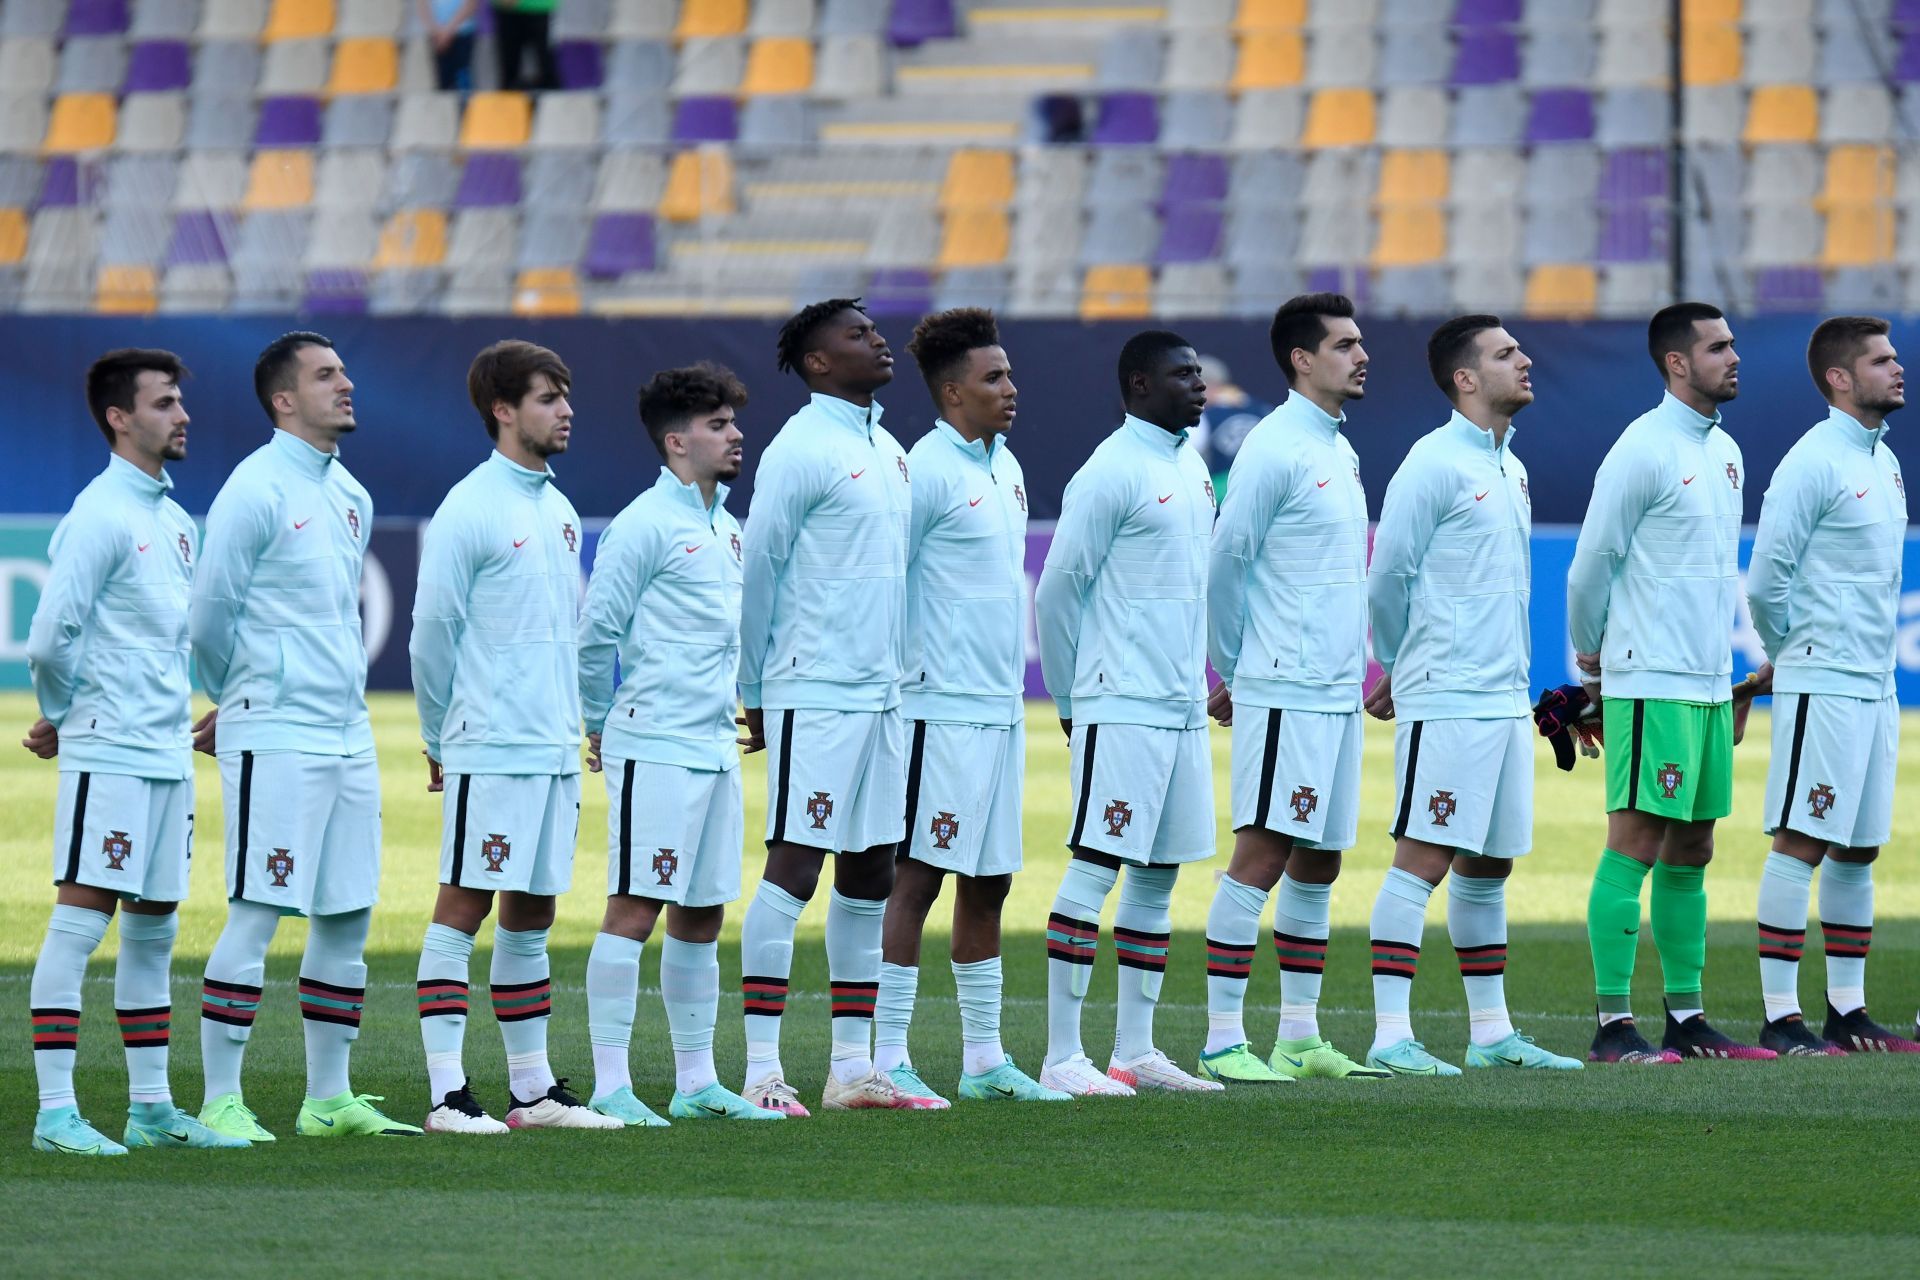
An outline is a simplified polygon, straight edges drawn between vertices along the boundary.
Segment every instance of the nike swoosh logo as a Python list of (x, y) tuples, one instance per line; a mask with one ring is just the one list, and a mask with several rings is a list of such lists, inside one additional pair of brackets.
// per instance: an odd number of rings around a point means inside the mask
[(1518, 1058), (1514, 1058), (1498, 1055), (1493, 1055), (1495, 1060), (1509, 1066), (1516, 1067), (1520, 1067), (1524, 1065), (1523, 1061)]
[(1006, 1086), (990, 1085), (986, 1087), (996, 1096), (1007, 1098), (1012, 1098), (1016, 1096), (1014, 1090)]
[(1159, 504), (1164, 504), (1169, 501), (1173, 494), (1171, 494), (1159, 497), (1158, 500)]
[(328, 1127), (334, 1127), (335, 1121), (317, 1114), (313, 1114), (311, 1118), (320, 1123)]
[(851, 473), (850, 479), (858, 480), (865, 472), (866, 468), (864, 468), (860, 471)]
[(520, 548), (529, 539), (525, 538), (514, 541), (512, 545), (516, 549)]
[(1623, 934), (1630, 935), (1636, 935), (1639, 931), (1638, 927), (1630, 929), (1623, 929)]
[(311, 522), (312, 517), (309, 517), (305, 520), (294, 523), (293, 528), (297, 531), (302, 529)]
[(699, 1109), (707, 1114), (724, 1118), (727, 1114), (725, 1107), (716, 1107), (709, 1104), (695, 1104)]
[(1683, 485), (1690, 485), (1697, 476), (1697, 472), (1696, 475), (1687, 477), (1682, 480)]
[(1487, 490), (1475, 495), (1475, 501), (1482, 501), (1491, 491)]
[(149, 547), (151, 543), (145, 544), (137, 544), (137, 552), (144, 553)]
[(1286, 1062), (1295, 1068), (1299, 1069), (1304, 1067), (1304, 1060), (1283, 1053), (1278, 1056)]
[(58, 1150), (75, 1154), (89, 1154), (98, 1149), (93, 1147), (78, 1147), (65, 1144), (51, 1138), (45, 1138), (46, 1142)]
[(1855, 495), (1857, 499), (1864, 498), (1865, 494), (1870, 491), (1870, 486), (1869, 489), (1865, 489), (1858, 491)]
[(184, 1131), (177, 1133), (162, 1130), (160, 1135), (177, 1142), (184, 1144), (189, 1141), (189, 1134)]
[(692, 554), (698, 551), (703, 544), (693, 544), (695, 545), (685, 547), (685, 552), (688, 554)]
[(968, 504), (971, 507), (977, 507), (984, 497), (984, 495), (980, 495), (982, 496), (971, 499)]
[(1323, 488), (1331, 481), (1331, 476), (1316, 483), (1316, 487)]

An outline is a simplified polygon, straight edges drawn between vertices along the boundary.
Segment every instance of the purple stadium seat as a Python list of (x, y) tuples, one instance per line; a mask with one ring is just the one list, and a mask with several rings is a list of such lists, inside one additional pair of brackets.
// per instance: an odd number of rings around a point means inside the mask
[(732, 97), (689, 97), (681, 100), (676, 110), (672, 138), (676, 143), (729, 142), (736, 140), (738, 135), (738, 108)]
[(562, 88), (569, 90), (600, 89), (604, 82), (604, 70), (602, 48), (599, 42), (583, 40), (559, 42), (553, 47)]
[(1667, 219), (1663, 210), (1644, 202), (1605, 206), (1605, 219), (1599, 241), (1598, 260), (1604, 262), (1640, 262), (1664, 260), (1667, 256)]
[(883, 269), (875, 271), (864, 293), (869, 312), (876, 316), (920, 317), (933, 309), (933, 291), (931, 274), (926, 271), (915, 269)]
[(255, 134), (255, 145), (263, 147), (297, 147), (318, 145), (322, 135), (321, 105), (318, 99), (305, 97), (279, 97), (262, 99)]
[(1891, 15), (1891, 22), (1896, 30), (1906, 30), (1920, 27), (1920, 0), (1895, 0)]
[(1820, 310), (1824, 305), (1824, 290), (1821, 272), (1813, 267), (1776, 267), (1756, 271), (1754, 297), (1758, 308), (1769, 310), (1794, 310), (1801, 311)]
[(228, 246), (236, 236), (235, 220), (231, 214), (210, 210), (185, 211), (176, 216), (167, 255), (167, 265), (172, 266), (199, 265), (224, 265), (228, 260)]
[(1592, 137), (1595, 125), (1592, 97), (1585, 89), (1546, 89), (1534, 94), (1525, 138), (1530, 142), (1582, 141)]
[(520, 161), (512, 153), (474, 153), (467, 159), (453, 203), (456, 208), (510, 207), (519, 205), (522, 196)]
[(1920, 81), (1920, 28), (1909, 28), (1903, 39), (1893, 72), (1894, 79), (1903, 82)]
[(1345, 294), (1359, 306), (1364, 306), (1370, 298), (1370, 278), (1366, 270), (1356, 267), (1318, 266), (1309, 268), (1305, 292), (1332, 292)]
[(1668, 199), (1670, 171), (1668, 155), (1659, 149), (1636, 149), (1615, 150), (1607, 153), (1598, 192), (1599, 199), (1604, 203)]
[(955, 37), (958, 33), (953, 0), (895, 0), (887, 31), (890, 42), (896, 46), (914, 46), (929, 40)]
[(128, 26), (127, 0), (72, 0), (67, 15), (64, 34), (68, 37), (116, 34), (125, 32)]
[(1097, 144), (1152, 144), (1158, 136), (1157, 98), (1150, 93), (1113, 93), (1102, 97), (1097, 120), (1091, 140)]
[(1507, 26), (1516, 25), (1522, 20), (1523, 0), (1459, 0), (1454, 11), (1453, 24), (1457, 27), (1498, 25)]
[(1223, 229), (1223, 211), (1217, 206), (1188, 203), (1173, 206), (1167, 211), (1155, 260), (1160, 264), (1214, 261), (1217, 257)]
[(1470, 28), (1459, 33), (1451, 82), (1456, 85), (1498, 84), (1517, 80), (1519, 72), (1519, 41), (1517, 32), (1498, 28)]
[(582, 266), (588, 276), (597, 279), (613, 279), (630, 272), (653, 271), (657, 265), (653, 217), (643, 213), (607, 213), (599, 216), (592, 226)]
[(160, 92), (184, 89), (191, 84), (190, 46), (184, 41), (163, 40), (137, 44), (131, 49), (123, 92)]
[(363, 271), (337, 270), (314, 270), (308, 274), (304, 310), (314, 313), (342, 315), (359, 315), (367, 312), (368, 279)]
[(1169, 156), (1165, 172), (1160, 207), (1164, 211), (1181, 204), (1218, 204), (1226, 200), (1229, 184), (1229, 167), (1225, 155), (1183, 153)]
[(36, 208), (67, 207), (94, 203), (101, 193), (103, 178), (98, 168), (91, 164), (83, 166), (74, 156), (58, 156), (48, 159)]

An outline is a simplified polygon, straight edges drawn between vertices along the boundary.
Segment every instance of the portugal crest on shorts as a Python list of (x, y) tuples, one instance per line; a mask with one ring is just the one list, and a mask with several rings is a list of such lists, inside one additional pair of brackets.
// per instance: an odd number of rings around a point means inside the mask
[(350, 506), (346, 512), (346, 519), (351, 535), (357, 540), (360, 535), (361, 522), (356, 508)]
[(832, 815), (834, 807), (830, 794), (824, 791), (815, 791), (806, 803), (805, 810), (812, 823), (812, 829), (825, 830), (828, 818)]
[(1295, 789), (1289, 802), (1294, 814), (1294, 821), (1305, 824), (1317, 809), (1318, 799), (1315, 788), (1303, 785)]
[(501, 872), (503, 863), (510, 857), (510, 842), (501, 834), (491, 833), (480, 847), (480, 852), (486, 863), (486, 871), (493, 873)]
[(1126, 827), (1130, 824), (1133, 814), (1128, 804), (1123, 800), (1115, 799), (1104, 809), (1103, 818), (1108, 828), (1107, 834), (1113, 838), (1121, 838)]
[(941, 850), (949, 850), (953, 839), (958, 835), (959, 823), (955, 815), (949, 811), (940, 811), (932, 818), (929, 830), (934, 842), (934, 848)]
[(116, 830), (111, 832), (103, 839), (103, 853), (107, 862), (108, 869), (116, 871), (123, 870), (125, 861), (132, 853), (132, 843), (125, 832)]
[(570, 552), (577, 552), (577, 534), (571, 522), (563, 522), (562, 533)]
[(1819, 784), (1810, 789), (1807, 799), (1811, 816), (1816, 819), (1825, 820), (1835, 800), (1835, 794), (1831, 787), (1825, 784)]
[(271, 887), (288, 887), (288, 879), (294, 871), (295, 863), (293, 855), (286, 848), (274, 848), (265, 861), (265, 868), (272, 879)]
[(1448, 827), (1448, 819), (1457, 812), (1457, 802), (1453, 792), (1446, 790), (1436, 790), (1429, 799), (1428, 809), (1433, 819), (1433, 826)]
[(657, 878), (657, 885), (671, 887), (678, 868), (678, 860), (674, 850), (664, 848), (658, 850), (651, 860), (651, 867)]
[(1677, 791), (1684, 781), (1684, 773), (1674, 762), (1667, 762), (1656, 771), (1655, 781), (1661, 787), (1663, 798), (1671, 799), (1676, 798)]

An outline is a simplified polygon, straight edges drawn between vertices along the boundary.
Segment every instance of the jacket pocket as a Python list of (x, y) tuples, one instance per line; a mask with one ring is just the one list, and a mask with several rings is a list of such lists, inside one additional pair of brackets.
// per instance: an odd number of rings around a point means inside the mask
[(999, 692), (1018, 685), (1018, 675), (1009, 653), (1023, 651), (1018, 609), (1015, 601), (990, 598), (963, 598), (927, 601), (927, 628), (922, 657), (930, 682), (954, 691), (980, 693)]
[(1358, 583), (1338, 583), (1305, 587), (1300, 591), (1297, 625), (1298, 678), (1323, 684), (1362, 678), (1360, 655), (1364, 633), (1364, 587)]

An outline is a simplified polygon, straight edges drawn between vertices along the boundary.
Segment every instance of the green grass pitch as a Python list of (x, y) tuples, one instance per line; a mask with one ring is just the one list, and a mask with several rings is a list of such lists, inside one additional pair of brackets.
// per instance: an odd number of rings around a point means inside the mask
[[(138, 1153), (118, 1162), (62, 1160), (28, 1150), (34, 1091), (26, 1017), (29, 973), (49, 906), (54, 769), (10, 747), (0, 767), (0, 1256), (9, 1275), (582, 1275), (586, 1268), (965, 1275), (1054, 1270), (1075, 1274), (1349, 1274), (1395, 1268), (1431, 1274), (1636, 1274), (1699, 1268), (1770, 1273), (1840, 1265), (1864, 1273), (1909, 1273), (1916, 1253), (1920, 1061), (1864, 1058), (1408, 1081), (1021, 1107), (963, 1103), (943, 1114), (849, 1115), (770, 1125), (679, 1124), (668, 1130), (333, 1144), (295, 1138), (292, 1122), (304, 1082), (294, 977), (305, 926), (283, 925), (248, 1063), (249, 1099), (281, 1142), (245, 1153)], [(410, 700), (382, 695), (374, 712), (385, 776), (385, 879), (369, 951), (370, 987), (354, 1082), (415, 1122), (427, 1105), (411, 982), (437, 870), (438, 800), (428, 796)], [(1582, 912), (1603, 829), (1600, 769), (1558, 774), (1541, 746), (1535, 848), (1512, 878), (1509, 996), (1520, 1027), (1557, 1051), (1584, 1055), (1591, 998)], [(1033, 1071), (1045, 1046), (1043, 924), (1064, 858), (1066, 750), (1046, 707), (1034, 707), (1027, 807), (1027, 866), (1008, 905), (1006, 1044)], [(1758, 831), (1768, 726), (1759, 716), (1740, 755), (1735, 807), (1710, 876), (1709, 1014), (1752, 1036), (1760, 1010), (1752, 912), (1765, 841)], [(1352, 1052), (1372, 1034), (1365, 923), (1389, 855), (1391, 733), (1370, 725), (1362, 841), (1336, 889), (1322, 1028)], [(1882, 860), (1869, 990), (1882, 1021), (1904, 1027), (1920, 998), (1919, 717), (1909, 718), (1895, 841)], [(604, 885), (604, 790), (588, 779), (576, 880), (554, 931), (554, 1066), (589, 1085), (583, 974)], [(174, 1084), (181, 1102), (198, 1107), (197, 981), (223, 918), (217, 773), (201, 760), (198, 855), (175, 966)], [(1188, 869), (1175, 895), (1175, 943), (1157, 1026), (1161, 1046), (1190, 1061), (1205, 1031), (1202, 925), (1222, 858)], [(82, 1108), (116, 1136), (123, 1117), (125, 1073), (111, 1018), (112, 932), (89, 972), (79, 1063)], [(805, 1095), (817, 1096), (829, 1040), (820, 902), (803, 921), (783, 1056)], [(950, 1091), (958, 1070), (958, 1024), (941, 906), (924, 955), (914, 1057), (930, 1081)], [(1457, 1062), (1467, 1035), (1463, 998), (1436, 900), (1414, 995), (1416, 1032)], [(637, 1092), (659, 1106), (672, 1088), (653, 946), (648, 948), (634, 1055)], [(506, 1079), (493, 1020), (476, 1006), (467, 1041), (476, 1092), (499, 1110)], [(1246, 1018), (1256, 1044), (1271, 1043), (1278, 1006), (1277, 969), (1262, 946)], [(1115, 980), (1109, 939), (1087, 1008), (1086, 1043), (1103, 1063)], [(744, 1060), (738, 997), (724, 997), (717, 1049), (722, 1077), (736, 1082)], [(1635, 1003), (1658, 1026), (1658, 966), (1645, 940)], [(1222, 849), (1226, 848), (1227, 734), (1214, 732)], [(722, 943), (723, 991), (738, 992), (737, 913)], [(763, 767), (748, 762), (748, 832), (762, 830)], [(1822, 962), (1814, 944), (1802, 975), (1808, 1010), (1821, 1009)], [(33, 707), (21, 694), (0, 696), (0, 723), (26, 727)]]

